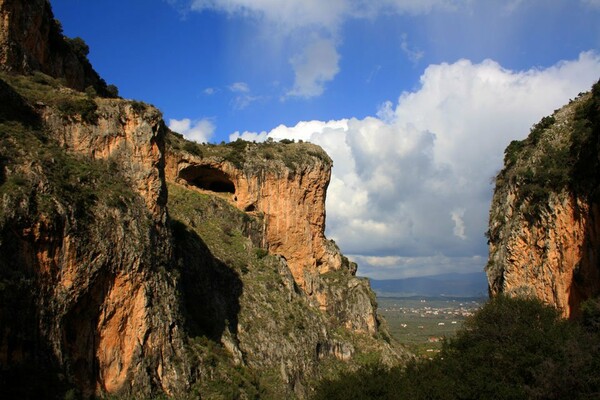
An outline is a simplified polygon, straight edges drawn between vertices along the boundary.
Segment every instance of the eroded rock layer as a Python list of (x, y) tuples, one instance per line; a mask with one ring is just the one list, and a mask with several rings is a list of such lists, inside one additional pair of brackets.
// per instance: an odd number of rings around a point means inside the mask
[(106, 84), (94, 70), (86, 57), (88, 49), (84, 42), (77, 40), (68, 40), (63, 37), (61, 26), (54, 18), (50, 4), (47, 0), (0, 0), (0, 66), (2, 70), (20, 73), (29, 73), (35, 71), (41, 71), (53, 77), (64, 79), (68, 86), (79, 91), (91, 86), (101, 93), (106, 92)]
[[(166, 159), (166, 174), (167, 180), (181, 184), (193, 190), (220, 193), (239, 209), (252, 214), (261, 214), (264, 222), (263, 246), (270, 252), (284, 257), (298, 286), (313, 299), (322, 310), (334, 316), (342, 316), (342, 323), (358, 331), (373, 333), (377, 332), (376, 306), (368, 282), (355, 277), (356, 265), (343, 256), (336, 244), (325, 237), (325, 198), (331, 174), (332, 161), (319, 146), (308, 143), (272, 143), (258, 144), (239, 141), (225, 146), (186, 144), (175, 134), (171, 134)], [(342, 270), (348, 272), (352, 282), (344, 282), (346, 292), (353, 292), (363, 306), (354, 308), (353, 311), (337, 312), (348, 297), (337, 290), (333, 292), (323, 279)]]
[(158, 110), (144, 103), (102, 96), (103, 83), (88, 64), (83, 43), (62, 37), (47, 1), (0, 0), (0, 230), (0, 393), (7, 398), (152, 398), (164, 395), (180, 398), (306, 398), (319, 377), (344, 368), (354, 368), (363, 360), (376, 356), (388, 364), (400, 362), (404, 355), (379, 325), (374, 297), (366, 280), (355, 277), (356, 266), (343, 257), (335, 244), (324, 237), (324, 202), (332, 162), (319, 147), (308, 144), (280, 143), (252, 144), (240, 142), (219, 146), (198, 146), (167, 130)]
[(490, 292), (493, 296), (499, 293), (533, 295), (561, 309), (566, 317), (578, 314), (581, 302), (600, 293), (600, 210), (599, 206), (600, 152), (600, 85), (596, 84), (591, 93), (583, 94), (533, 127), (529, 137), (523, 141), (511, 143), (505, 153), (505, 166), (496, 179), (496, 187), (490, 213), (489, 244), (490, 254), (487, 268)]

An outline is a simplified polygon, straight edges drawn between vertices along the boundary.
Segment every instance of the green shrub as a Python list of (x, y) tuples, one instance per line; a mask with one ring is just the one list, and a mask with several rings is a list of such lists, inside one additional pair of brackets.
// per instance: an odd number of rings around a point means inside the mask
[(597, 297), (586, 300), (581, 306), (581, 315), (582, 325), (588, 330), (596, 333), (600, 333), (600, 298)]
[(70, 38), (64, 37), (67, 44), (80, 59), (87, 59), (90, 50), (89, 47), (83, 39), (79, 37)]
[(107, 96), (111, 98), (118, 98), (119, 96), (119, 91), (117, 86), (113, 84), (109, 84), (106, 88)]
[(184, 150), (193, 155), (200, 157), (202, 157), (202, 152), (199, 147), (198, 144), (194, 143), (195, 142), (186, 141), (183, 147)]
[[(371, 365), (360, 369), (356, 372), (342, 374), (338, 379), (324, 381), (317, 387), (314, 399), (494, 399), (572, 399), (595, 398), (600, 389), (600, 379), (596, 371), (600, 364), (600, 338), (585, 332), (580, 326), (562, 319), (558, 311), (536, 299), (522, 298), (512, 298), (501, 296), (489, 301), (483, 308), (467, 321), (455, 338), (444, 342), (440, 354), (432, 360), (411, 362), (403, 371), (398, 368), (387, 369), (379, 365)], [(600, 314), (595, 307), (594, 316)]]
[(134, 111), (138, 114), (142, 114), (146, 109), (147, 107), (146, 103), (140, 101), (134, 100), (129, 103)]
[(255, 251), (255, 253), (258, 259), (261, 259), (265, 257), (269, 254), (268, 250), (261, 248), (256, 248)]
[(97, 106), (94, 100), (89, 98), (61, 98), (57, 103), (58, 108), (66, 119), (71, 120), (77, 116), (80, 116), (82, 121), (92, 124), (96, 123), (98, 119), (97, 110)]

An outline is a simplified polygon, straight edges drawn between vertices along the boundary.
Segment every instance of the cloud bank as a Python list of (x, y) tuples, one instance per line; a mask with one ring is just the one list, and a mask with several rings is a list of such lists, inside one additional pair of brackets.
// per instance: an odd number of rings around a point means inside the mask
[(335, 161), (327, 201), (327, 235), (338, 243), (344, 252), (359, 262), (359, 273), (376, 278), (385, 278), (426, 275), (442, 272), (470, 272), (483, 270), (488, 251), (484, 236), (492, 190), (491, 179), (502, 166), (503, 150), (511, 140), (525, 138), (532, 125), (582, 91), (587, 91), (600, 75), (600, 55), (588, 51), (575, 60), (560, 62), (550, 68), (511, 72), (490, 59), (477, 64), (466, 60), (429, 66), (420, 77), (420, 87), (414, 91), (402, 93), (397, 101), (384, 103), (376, 115), (362, 119), (351, 118), (333, 121), (305, 121), (291, 127), (281, 125), (269, 132), (235, 132), (229, 139), (263, 140), (268, 137), (275, 139), (300, 139), (321, 145)]

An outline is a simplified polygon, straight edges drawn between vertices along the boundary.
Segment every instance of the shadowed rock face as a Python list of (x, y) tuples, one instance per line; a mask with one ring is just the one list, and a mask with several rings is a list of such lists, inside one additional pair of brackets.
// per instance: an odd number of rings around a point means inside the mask
[(55, 20), (48, 0), (0, 0), (0, 68), (4, 70), (19, 73), (29, 73), (33, 71), (41, 71), (51, 76), (64, 79), (69, 87), (79, 90), (83, 90), (89, 86), (94, 87), (99, 94), (104, 94), (106, 90), (106, 84), (94, 70), (81, 49), (77, 49), (64, 39), (60, 25)]
[[(1, 117), (3, 163), (2, 202), (0, 209), (0, 327), (0, 387), (3, 392), (25, 397), (52, 396), (74, 383), (83, 397), (105, 392), (147, 396), (157, 390), (172, 394), (184, 392), (190, 378), (181, 326), (177, 288), (169, 274), (171, 243), (166, 210), (166, 185), (164, 179), (163, 124), (159, 113), (152, 107), (133, 109), (130, 103), (122, 100), (96, 99), (96, 118), (93, 124), (71, 115), (67, 117), (53, 104), (36, 104), (35, 108), (11, 88), (1, 84), (0, 108), (7, 102), (17, 105), (17, 113)], [(56, 92), (76, 100), (82, 95), (62, 87)], [(42, 377), (34, 385), (24, 382), (26, 375)], [(40, 84), (39, 91), (46, 94), (54, 89)]]
[(513, 142), (506, 150), (505, 166), (496, 179), (496, 187), (490, 211), (489, 246), (490, 255), (487, 267), (490, 294), (533, 295), (561, 309), (565, 318), (577, 315), (581, 302), (600, 293), (600, 211), (598, 178), (600, 174), (600, 85), (596, 84), (593, 90), (555, 112), (553, 116), (545, 118), (533, 128), (529, 138), (521, 142)]
[(190, 166), (179, 172), (179, 178), (191, 186), (204, 190), (220, 193), (228, 193), (235, 194), (235, 186), (227, 174), (219, 169), (210, 167), (200, 166)]

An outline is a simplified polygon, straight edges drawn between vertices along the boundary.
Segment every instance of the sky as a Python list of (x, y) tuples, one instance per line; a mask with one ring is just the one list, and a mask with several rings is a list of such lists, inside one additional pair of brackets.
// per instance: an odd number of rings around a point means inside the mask
[(67, 36), (83, 38), (90, 47), (90, 62), (109, 84), (116, 84), (122, 97), (145, 101), (160, 108), (169, 127), (194, 141), (219, 143), (233, 140), (300, 139), (321, 145), (335, 161), (327, 196), (326, 236), (335, 240), (344, 253), (359, 264), (359, 275), (382, 279), (483, 271), (488, 252), (485, 236), (494, 177), (502, 167), (504, 148), (513, 140), (525, 139), (532, 125), (592, 86), (600, 77), (600, 0), (101, 0), (50, 0)]

